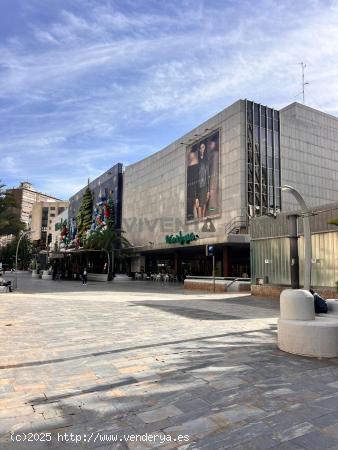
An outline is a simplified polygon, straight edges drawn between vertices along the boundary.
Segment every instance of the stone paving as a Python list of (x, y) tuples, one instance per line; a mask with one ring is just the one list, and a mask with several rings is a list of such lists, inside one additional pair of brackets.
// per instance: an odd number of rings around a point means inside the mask
[(93, 283), (83, 286), (78, 282), (33, 280), (24, 274), (19, 274), (19, 292), (0, 295), (0, 449), (145, 449), (150, 448), (173, 449), (300, 449), (338, 449), (338, 359), (319, 360), (285, 354), (276, 348), (276, 324), (278, 313), (278, 302), (239, 294), (223, 294), (185, 293), (179, 285), (167, 285), (138, 281), (131, 282)]

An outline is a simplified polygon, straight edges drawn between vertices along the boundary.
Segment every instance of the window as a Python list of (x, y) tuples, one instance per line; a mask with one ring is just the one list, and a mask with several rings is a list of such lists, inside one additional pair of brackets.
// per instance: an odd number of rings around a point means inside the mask
[(267, 135), (267, 145), (268, 147), (272, 147), (272, 130), (268, 130)]
[(270, 108), (248, 101), (246, 102), (247, 111), (247, 165), (248, 211), (249, 216), (260, 215), (273, 212), (280, 208), (280, 169), (279, 112)]
[(279, 187), (281, 184), (281, 179), (280, 172), (279, 170), (275, 170), (274, 173), (275, 185)]
[(254, 106), (254, 121), (255, 125), (259, 125), (260, 121), (259, 105), (255, 103)]
[(253, 116), (252, 111), (252, 109), (253, 103), (249, 101), (247, 101), (247, 119), (248, 123), (252, 123)]

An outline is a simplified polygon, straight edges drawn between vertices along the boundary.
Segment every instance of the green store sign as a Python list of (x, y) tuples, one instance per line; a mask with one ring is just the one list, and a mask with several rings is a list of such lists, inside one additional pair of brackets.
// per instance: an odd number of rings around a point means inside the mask
[(166, 244), (182, 244), (180, 245), (190, 244), (190, 242), (200, 239), (198, 235), (193, 233), (184, 234), (183, 235), (181, 231), (178, 234), (174, 235), (166, 235), (165, 240)]

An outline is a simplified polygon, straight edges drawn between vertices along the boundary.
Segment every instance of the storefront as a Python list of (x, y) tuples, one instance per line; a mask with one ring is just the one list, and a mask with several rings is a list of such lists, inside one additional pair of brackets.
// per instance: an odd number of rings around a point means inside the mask
[[(148, 274), (166, 273), (175, 275), (180, 280), (184, 279), (186, 275), (211, 276), (213, 265), (212, 257), (206, 255), (206, 249), (205, 245), (199, 245), (186, 248), (183, 247), (170, 249), (144, 251), (128, 255), (128, 269), (130, 274), (141, 272)], [(230, 245), (214, 244), (215, 262), (215, 276), (240, 277), (245, 276), (250, 276), (250, 255), (249, 244), (245, 244), (233, 246)]]
[(72, 251), (68, 251), (49, 254), (49, 261), (53, 271), (53, 279), (61, 279), (76, 280), (80, 278), (84, 268), (87, 268), (88, 280), (99, 281), (107, 281), (108, 277), (108, 269), (110, 260), (110, 256), (107, 251), (85, 250), (76, 250)]

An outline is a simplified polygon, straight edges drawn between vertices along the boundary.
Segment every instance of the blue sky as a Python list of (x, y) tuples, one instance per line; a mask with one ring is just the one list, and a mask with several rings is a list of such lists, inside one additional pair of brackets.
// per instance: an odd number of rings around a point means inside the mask
[(0, 177), (10, 188), (23, 180), (31, 181), (37, 189), (66, 199), (84, 185), (88, 177), (94, 178), (117, 162), (129, 164), (160, 149), (239, 98), (247, 98), (279, 108), (301, 99), (301, 73), (298, 61), (307, 62), (307, 105), (338, 115), (338, 1), (268, 0), (242, 1), (200, 0), (0, 0)]

